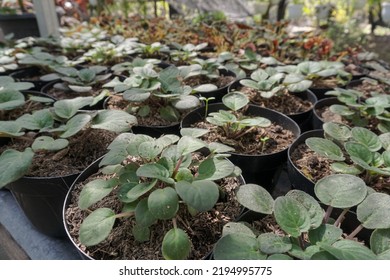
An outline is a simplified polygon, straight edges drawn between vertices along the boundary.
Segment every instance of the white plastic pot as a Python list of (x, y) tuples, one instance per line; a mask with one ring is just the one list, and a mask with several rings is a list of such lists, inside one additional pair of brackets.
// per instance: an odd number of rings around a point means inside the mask
[(386, 24), (390, 24), (390, 2), (386, 2), (382, 3), (382, 9), (381, 13), (382, 19)]
[(290, 4), (287, 6), (288, 14), (288, 19), (293, 20), (301, 18), (301, 17), (303, 13), (303, 4)]

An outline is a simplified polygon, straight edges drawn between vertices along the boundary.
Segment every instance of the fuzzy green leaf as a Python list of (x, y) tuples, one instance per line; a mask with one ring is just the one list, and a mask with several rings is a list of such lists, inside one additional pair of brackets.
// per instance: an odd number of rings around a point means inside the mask
[(114, 181), (109, 180), (97, 179), (87, 183), (82, 189), (79, 196), (78, 205), (80, 209), (85, 210), (89, 208), (92, 205), (108, 195), (113, 189), (115, 185)]
[(257, 239), (260, 245), (260, 247), (259, 245), (261, 251), (267, 254), (284, 253), (288, 252), (292, 247), (291, 240), (287, 237), (283, 237), (270, 232), (271, 233), (264, 233), (260, 235), (259, 235)]
[(162, 219), (166, 220), (171, 219), (175, 216), (179, 208), (179, 202), (176, 190), (170, 187), (167, 187), (163, 189), (157, 189), (152, 192), (148, 197), (148, 208), (151, 214), (157, 219)]
[(358, 205), (357, 210), (357, 217), (364, 227), (370, 229), (377, 229), (377, 228), (381, 229), (390, 228), (390, 215), (388, 215), (390, 208), (390, 196), (386, 194), (382, 193), (375, 193), (368, 195), (364, 201)]
[(261, 252), (259, 248), (259, 244), (256, 238), (249, 236), (245, 234), (229, 234), (219, 239), (215, 245), (213, 251), (214, 255), (214, 259), (219, 260), (266, 260), (266, 255)]
[(98, 244), (108, 237), (114, 225), (116, 219), (115, 214), (111, 209), (107, 208), (99, 208), (91, 213), (82, 223), (80, 227), (79, 235), (79, 239), (82, 244), (86, 246), (92, 246)]
[(259, 213), (268, 214), (272, 214), (274, 207), (274, 200), (268, 191), (262, 187), (254, 184), (247, 184), (239, 187), (236, 194), (238, 202), (245, 207), (251, 210)]
[(137, 124), (137, 118), (132, 115), (120, 110), (104, 110), (100, 111), (92, 121), (91, 128), (103, 129), (111, 131), (118, 133), (125, 132), (130, 130), (132, 126)]
[(187, 259), (190, 253), (192, 245), (190, 240), (187, 234), (182, 230), (178, 228), (173, 228), (166, 233), (163, 240), (162, 245), (162, 254), (166, 260), (182, 260)]
[(217, 184), (212, 181), (203, 180), (201, 181), (195, 181), (190, 183), (186, 181), (180, 181), (176, 183), (175, 187), (177, 192), (183, 201), (191, 207), (195, 209), (200, 212), (210, 211), (215, 205), (218, 200), (219, 196), (219, 189)]
[(53, 151), (57, 151), (63, 149), (67, 147), (69, 143), (69, 141), (65, 139), (53, 139), (52, 137), (46, 136), (40, 136), (35, 139), (31, 147), (35, 152), (40, 150)]
[(11, 149), (4, 151), (0, 156), (0, 171), (1, 169), (0, 178), (0, 188), (5, 186), (10, 183), (15, 181), (23, 176), (27, 173), (32, 161), (34, 154), (31, 148), (27, 148), (22, 152)]
[(345, 159), (343, 155), (343, 153), (339, 146), (338, 146), (330, 140), (318, 137), (313, 137), (306, 139), (305, 144), (312, 150), (321, 156), (323, 156), (332, 160), (338, 161), (342, 161)]

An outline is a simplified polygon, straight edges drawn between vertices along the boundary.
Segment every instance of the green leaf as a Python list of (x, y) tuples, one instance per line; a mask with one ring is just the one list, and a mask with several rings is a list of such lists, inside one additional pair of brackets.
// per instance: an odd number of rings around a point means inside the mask
[(3, 137), (8, 137), (12, 136), (16, 137), (21, 136), (25, 134), (24, 132), (21, 132), (21, 128), (17, 121), (0, 121), (0, 136)]
[(25, 114), (18, 118), (16, 121), (20, 126), (29, 130), (41, 130), (41, 129), (53, 127), (54, 121), (53, 116), (49, 110), (48, 109), (45, 109), (36, 111), (31, 115), (29, 114)]
[(234, 171), (234, 165), (230, 162), (224, 159), (220, 160), (215, 158), (209, 158), (205, 160), (200, 163), (198, 171), (198, 177), (197, 175), (196, 180), (203, 180), (207, 179), (208, 180), (213, 181), (227, 177), (233, 173)]
[(94, 80), (96, 76), (96, 74), (95, 72), (91, 70), (86, 68), (87, 69), (82, 69), (78, 71), (78, 76), (83, 82), (88, 83)]
[(373, 154), (365, 145), (355, 142), (346, 142), (344, 146), (347, 152), (351, 157), (358, 158), (369, 164), (372, 162), (373, 158)]
[(222, 97), (222, 101), (225, 106), (234, 111), (237, 111), (245, 106), (249, 103), (249, 101), (248, 97), (244, 94), (240, 92), (236, 91), (235, 91), (227, 94)]
[(311, 224), (310, 216), (306, 208), (301, 205), (298, 201), (293, 198), (289, 197), (278, 197), (275, 201), (274, 210), (274, 214), (276, 221), (282, 230), (294, 237), (300, 236), (303, 232), (307, 232), (310, 228)]
[(84, 86), (72, 85), (68, 85), (69, 89), (70, 89), (75, 92), (80, 93), (86, 93), (91, 91), (92, 89), (92, 87), (90, 86)]
[(269, 76), (269, 75), (265, 70), (261, 69), (258, 69), (252, 73), (250, 77), (255, 81), (259, 82), (260, 81), (266, 80)]
[(79, 235), (79, 239), (82, 244), (86, 246), (92, 246), (98, 244), (107, 238), (111, 231), (114, 225), (116, 219), (115, 214), (111, 209), (107, 208), (99, 208), (91, 213), (82, 223), (80, 227)]
[(143, 182), (138, 184), (133, 187), (128, 191), (126, 196), (127, 198), (127, 202), (132, 202), (136, 200), (146, 193), (150, 191), (156, 185), (157, 181), (156, 179), (150, 182)]
[(292, 247), (292, 245), (289, 238), (288, 237), (276, 235), (275, 233), (264, 233), (258, 236), (259, 247), (261, 251), (267, 254), (284, 253), (288, 252)]
[(222, 232), (222, 236), (225, 236), (229, 234), (238, 234), (247, 235), (251, 237), (256, 238), (256, 236), (254, 232), (247, 226), (244, 224), (240, 222), (229, 222), (225, 225), (224, 226)]
[(212, 142), (208, 144), (208, 149), (209, 149), (211, 153), (221, 154), (231, 152), (235, 150), (235, 149), (229, 146), (216, 142)]
[(297, 259), (308, 260), (312, 258), (312, 256), (320, 251), (320, 247), (316, 245), (311, 245), (309, 246), (304, 250), (299, 246), (295, 244), (293, 244), (292, 249), (287, 253), (290, 255), (296, 258)]
[(204, 180), (200, 181), (195, 181), (191, 183), (185, 181), (181, 181), (177, 182), (175, 186), (177, 194), (181, 197), (186, 204), (200, 212), (208, 211), (212, 209), (218, 200), (219, 196), (219, 189), (217, 184), (212, 181)]
[(148, 227), (155, 223), (157, 219), (155, 217), (149, 210), (148, 205), (148, 198), (144, 198), (138, 203), (135, 209), (135, 216), (137, 223), (138, 224), (145, 227)]
[(191, 137), (198, 138), (208, 133), (209, 131), (208, 129), (194, 128), (181, 128), (180, 133), (183, 136), (187, 136)]
[(142, 226), (137, 224), (135, 224), (132, 229), (132, 233), (134, 237), (135, 240), (139, 242), (145, 242), (149, 240), (150, 238), (150, 229), (147, 227)]
[(330, 140), (334, 139), (339, 141), (343, 143), (344, 142), (346, 142), (350, 138), (352, 134), (350, 128), (346, 125), (337, 123), (329, 122), (328, 122), (323, 124), (324, 133), (326, 138)]
[(152, 192), (148, 197), (148, 208), (150, 212), (154, 217), (158, 219), (162, 219), (166, 220), (174, 218), (179, 208), (179, 202), (176, 190), (170, 187), (167, 187), (163, 189), (157, 189)]
[(0, 90), (0, 110), (11, 110), (24, 105), (25, 103), (25, 99), (24, 95), (20, 92), (16, 90), (8, 90), (2, 89), (4, 90)]
[(258, 242), (256, 238), (249, 236), (245, 234), (228, 234), (219, 239), (215, 245), (213, 251), (215, 260), (265, 260), (267, 256), (260, 251)]
[(180, 96), (179, 99), (175, 99), (172, 103), (173, 106), (177, 109), (182, 111), (192, 109), (197, 107), (200, 106), (200, 102), (198, 97), (191, 95), (188, 95), (184, 96)]
[(337, 258), (331, 254), (326, 251), (319, 251), (312, 255), (311, 260), (337, 260)]
[(143, 165), (138, 168), (136, 174), (140, 177), (155, 178), (160, 180), (169, 184), (173, 184), (174, 180), (169, 176), (171, 175), (169, 171), (163, 166), (157, 163), (148, 163)]
[(78, 114), (73, 117), (66, 123), (64, 131), (60, 136), (62, 138), (68, 138), (76, 134), (84, 128), (90, 122), (91, 118), (92, 117), (88, 114)]
[(124, 91), (123, 95), (123, 99), (130, 102), (143, 102), (149, 98), (151, 94), (149, 91), (143, 89), (134, 88)]
[(87, 209), (92, 205), (108, 195), (112, 191), (115, 186), (114, 181), (109, 180), (97, 179), (87, 183), (82, 189), (79, 196), (78, 205), (81, 210), (85, 210)]
[(311, 244), (317, 244), (318, 242), (329, 243), (327, 244), (332, 244), (336, 241), (342, 238), (343, 231), (339, 228), (329, 224), (322, 224), (320, 227), (310, 230), (308, 234), (309, 238)]
[(40, 150), (53, 151), (57, 151), (63, 149), (67, 147), (69, 143), (69, 141), (65, 139), (56, 139), (56, 140), (51, 137), (47, 136), (40, 136), (35, 139), (31, 147), (35, 152)]
[(315, 61), (305, 61), (303, 62), (302, 62), (297, 65), (298, 69), (302, 74), (306, 75), (316, 73), (322, 70), (322, 68), (319, 62)]
[(352, 128), (352, 135), (354, 139), (355, 140), (360, 143), (364, 145), (372, 152), (378, 151), (382, 148), (382, 144), (379, 138), (376, 134), (369, 130), (365, 128), (361, 127), (356, 127)]
[(193, 137), (187, 136), (182, 136), (178, 142), (177, 147), (177, 152), (181, 155), (192, 153), (204, 147), (206, 147), (206, 143), (205, 143), (199, 139)]
[(272, 214), (274, 207), (274, 201), (272, 197), (268, 191), (262, 187), (254, 184), (247, 184), (245, 185), (239, 186), (236, 195), (238, 202), (245, 207), (251, 210), (259, 213), (268, 214)]
[(362, 173), (362, 169), (354, 165), (349, 165), (343, 162), (334, 162), (336, 163), (331, 163), (331, 169), (336, 173), (342, 173), (346, 174), (357, 175)]
[(240, 84), (246, 87), (252, 88), (255, 89), (259, 89), (260, 87), (260, 86), (256, 81), (247, 79), (242, 79), (241, 81), (240, 79)]
[(373, 260), (377, 258), (373, 252), (367, 247), (355, 241), (349, 240), (343, 239), (345, 240), (340, 240), (330, 245), (326, 243), (319, 243), (320, 247), (334, 256), (340, 260)]
[(370, 247), (373, 252), (378, 255), (390, 250), (390, 230), (389, 228), (387, 229), (375, 229), (371, 235), (370, 240)]
[(341, 116), (351, 116), (355, 114), (355, 112), (351, 110), (347, 106), (338, 104), (334, 104), (329, 107), (329, 108), (331, 112), (337, 114)]
[(125, 112), (120, 110), (104, 110), (100, 111), (92, 121), (91, 128), (103, 129), (111, 131), (118, 133), (129, 131), (133, 125), (137, 125), (137, 121), (136, 117)]
[(178, 228), (173, 228), (166, 233), (163, 240), (162, 245), (162, 251), (163, 257), (167, 260), (182, 260), (187, 259), (190, 253), (192, 245), (190, 240), (187, 234), (182, 230)]
[(78, 98), (60, 100), (55, 102), (53, 106), (54, 106), (54, 110), (55, 114), (62, 118), (67, 119), (69, 119), (75, 115), (79, 109), (89, 105), (93, 102), (93, 97), (76, 97)]
[(0, 156), (0, 188), (5, 186), (10, 183), (15, 181), (20, 178), (24, 176), (28, 171), (33, 159), (34, 153), (31, 148), (27, 148), (22, 152), (13, 149), (5, 150)]
[(291, 92), (297, 93), (301, 92), (305, 92), (307, 90), (312, 86), (313, 82), (308, 80), (304, 80), (296, 83), (288, 84), (287, 87), (288, 91)]
[(268, 256), (267, 260), (294, 260), (291, 257), (285, 254), (273, 254), (269, 256)]
[(324, 211), (319, 204), (313, 197), (306, 193), (300, 190), (291, 190), (285, 195), (287, 196), (295, 199), (305, 207), (309, 214), (311, 221), (311, 228), (316, 228), (320, 226), (324, 215)]
[(179, 121), (179, 116), (177, 112), (173, 107), (169, 106), (164, 106), (166, 107), (162, 107), (159, 109), (159, 113), (163, 119), (173, 123), (175, 123)]
[(357, 210), (357, 217), (364, 227), (370, 229), (377, 229), (377, 228), (381, 229), (390, 228), (390, 215), (388, 214), (390, 210), (390, 197), (388, 194), (380, 193), (374, 193), (367, 196), (363, 202), (358, 205)]
[(199, 85), (193, 88), (194, 91), (203, 93), (205, 92), (209, 93), (207, 92), (212, 92), (218, 89), (219, 88), (215, 85), (211, 84), (202, 84), (200, 85)]
[(306, 139), (305, 143), (309, 148), (321, 156), (323, 156), (332, 160), (338, 161), (342, 161), (345, 160), (343, 153), (339, 146), (327, 139), (316, 137), (311, 137), (307, 139)]
[(164, 147), (163, 145), (158, 145), (160, 144), (156, 141), (149, 141), (141, 143), (138, 147), (139, 155), (139, 156), (145, 159), (150, 160), (155, 159), (162, 151)]
[(380, 141), (382, 145), (385, 150), (390, 150), (390, 132), (386, 132), (388, 133), (384, 133), (380, 135), (379, 136)]
[(344, 209), (352, 207), (361, 203), (366, 196), (367, 192), (367, 187), (364, 181), (358, 177), (352, 175), (346, 174), (333, 174), (325, 177), (319, 180), (315, 185), (314, 190), (317, 197), (321, 202), (332, 207)]

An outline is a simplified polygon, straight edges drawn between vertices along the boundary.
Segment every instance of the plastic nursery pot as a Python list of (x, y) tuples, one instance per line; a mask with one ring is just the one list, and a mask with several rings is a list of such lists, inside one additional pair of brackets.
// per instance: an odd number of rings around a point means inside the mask
[[(207, 98), (214, 97), (215, 99), (209, 101), (209, 103), (218, 103), (222, 102), (222, 97), (226, 94), (228, 93), (228, 89), (232, 83), (233, 84), (235, 81), (234, 79), (233, 81), (226, 85), (222, 87), (212, 91), (206, 92), (199, 92), (198, 94), (203, 97)], [(236, 77), (236, 74), (230, 70), (222, 69), (217, 70), (219, 71), (220, 76), (225, 76)]]
[(64, 201), (70, 187), (78, 174), (71, 175), (60, 177), (23, 177), (7, 185), (8, 190), (9, 189), (24, 213), (36, 229), (43, 234), (53, 237), (65, 237), (66, 235), (62, 218), (62, 209)]
[(67, 193), (63, 202), (62, 209), (62, 217), (63, 227), (65, 230), (66, 235), (75, 247), (82, 258), (83, 259), (87, 260), (91, 260), (93, 259), (82, 250), (81, 249), (74, 241), (70, 232), (69, 226), (66, 220), (66, 211), (71, 202), (72, 198), (72, 191), (78, 183), (82, 182), (97, 172), (98, 172), (100, 163), (103, 158), (103, 156), (98, 159), (89, 165), (86, 169), (81, 172), (73, 182)]
[(314, 187), (315, 183), (304, 175), (295, 165), (292, 160), (292, 155), (294, 151), (300, 144), (304, 144), (306, 139), (313, 137), (323, 137), (323, 130), (317, 129), (319, 130), (314, 130), (308, 131), (300, 135), (292, 144), (288, 149), (287, 169), (289, 179), (293, 188), (301, 190), (309, 194), (314, 197), (316, 197), (314, 191)]
[[(246, 155), (232, 152), (229, 158), (235, 165), (242, 169), (242, 173), (247, 183), (256, 183), (268, 189), (272, 189), (277, 179), (276, 177), (279, 172), (278, 172), (287, 158), (287, 148), (283, 150), (275, 153), (268, 154)], [(271, 122), (279, 125), (285, 129), (291, 131), (296, 139), (300, 134), (300, 129), (296, 122), (285, 115), (273, 110), (250, 104), (246, 113), (247, 115), (256, 116), (260, 116), (269, 119)], [(191, 112), (184, 117), (181, 123), (181, 128), (190, 127), (196, 123), (204, 120), (205, 112), (205, 105)], [(217, 104), (208, 104), (208, 113), (215, 112), (219, 110), (228, 110), (221, 102)]]
[(343, 103), (337, 99), (339, 98), (335, 97), (329, 97), (317, 101), (314, 106), (313, 110), (312, 125), (313, 129), (322, 129), (322, 126), (324, 122), (323, 116), (320, 115), (320, 111), (321, 112), (323, 108), (329, 107), (332, 105), (337, 104), (341, 104)]
[[(73, 238), (73, 235), (71, 234), (71, 230), (67, 221), (67, 217), (66, 212), (73, 199), (73, 191), (76, 185), (86, 180), (91, 176), (99, 171), (99, 165), (104, 156), (101, 157), (87, 167), (84, 171), (82, 171), (74, 181), (68, 191), (63, 204), (62, 213), (63, 228), (65, 229), (66, 235), (73, 245), (77, 250), (82, 259), (87, 260), (95, 260), (79, 247), (80, 244), (77, 244)], [(208, 260), (212, 258), (212, 252), (210, 252), (204, 256), (202, 260)], [(241, 185), (245, 184), (246, 182), (243, 176), (239, 176), (239, 181)], [(239, 216), (240, 217), (244, 211), (242, 211)]]
[(10, 74), (10, 77), (14, 78), (16, 81), (23, 82), (29, 82), (34, 84), (34, 88), (30, 89), (36, 91), (41, 91), (41, 89), (49, 82), (42, 81), (41, 82), (40, 77), (44, 75), (44, 74), (40, 68), (34, 66), (21, 69)]
[(24, 38), (29, 36), (38, 37), (40, 36), (37, 19), (35, 14), (29, 13), (24, 14), (6, 15), (0, 15), (0, 27), (5, 35), (12, 33), (14, 34), (13, 39), (19, 39)]
[[(303, 101), (308, 100), (313, 106), (308, 111), (292, 114), (285, 114), (289, 117), (295, 121), (299, 126), (301, 130), (301, 132), (307, 131), (311, 129), (311, 122), (313, 111), (314, 104), (318, 101), (318, 100), (315, 94), (310, 90), (306, 90), (306, 91), (298, 93), (289, 93), (292, 95), (299, 96)], [(229, 92), (235, 91), (243, 86), (240, 84), (240, 80), (237, 80), (229, 86), (228, 91)]]

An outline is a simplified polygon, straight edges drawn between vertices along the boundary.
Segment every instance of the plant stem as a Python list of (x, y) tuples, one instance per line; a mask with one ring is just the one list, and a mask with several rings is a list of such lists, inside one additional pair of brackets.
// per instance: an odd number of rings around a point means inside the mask
[(364, 228), (362, 224), (360, 224), (360, 225), (356, 227), (356, 228), (351, 234), (346, 237), (346, 239), (352, 239)]
[(323, 223), (326, 224), (328, 221), (331, 213), (333, 209), (333, 207), (329, 205), (326, 211), (325, 215), (323, 219)]
[(180, 167), (180, 166), (182, 163), (184, 156), (182, 155), (179, 159), (172, 174), (172, 178), (175, 178), (176, 175)]
[(334, 226), (338, 227), (342, 222), (344, 219), (346, 214), (349, 210), (349, 208), (345, 209), (344, 209), (337, 219), (334, 224)]
[(252, 126), (252, 127), (239, 134), (235, 136), (235, 139), (239, 138), (254, 130), (256, 127), (257, 126)]
[(117, 215), (116, 213), (115, 218), (119, 218), (128, 217), (134, 216), (135, 213), (133, 212), (123, 212), (118, 214)]
[(304, 241), (303, 232), (298, 238), (299, 245), (302, 250), (306, 249), (305, 248), (305, 244)]

